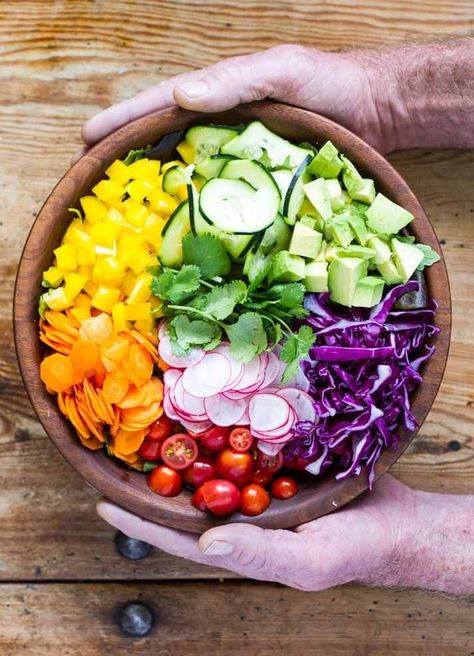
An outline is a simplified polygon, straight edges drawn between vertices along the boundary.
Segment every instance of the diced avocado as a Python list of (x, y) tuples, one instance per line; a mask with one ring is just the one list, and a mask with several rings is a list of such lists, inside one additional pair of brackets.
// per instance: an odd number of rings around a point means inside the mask
[(357, 245), (351, 245), (344, 248), (341, 247), (336, 249), (337, 257), (353, 257), (365, 259), (370, 259), (376, 255), (375, 249)]
[(350, 197), (354, 199), (354, 194), (362, 190), (364, 186), (364, 180), (352, 162), (348, 158), (341, 154), (341, 158), (343, 162), (343, 174), (342, 176), (344, 184)]
[(338, 246), (348, 246), (354, 238), (354, 233), (349, 222), (350, 218), (350, 213), (346, 211), (342, 213), (334, 215), (328, 225), (328, 237), (326, 237), (326, 229), (325, 232), (325, 237), (330, 240), (332, 238)]
[(325, 221), (331, 217), (333, 213), (329, 192), (326, 182), (323, 178), (319, 178), (303, 185), (303, 189), (306, 196), (308, 198), (317, 214)]
[(305, 260), (299, 256), (290, 254), (289, 251), (279, 251), (273, 258), (268, 276), (269, 283), (280, 282), (293, 282), (301, 280), (305, 277)]
[(356, 239), (361, 246), (365, 246), (368, 236), (368, 232), (365, 223), (364, 219), (358, 213), (354, 213), (350, 210), (350, 215), (349, 222), (352, 229), (354, 233)]
[(378, 193), (375, 199), (366, 212), (368, 227), (378, 234), (396, 234), (404, 227), (413, 220), (414, 216), (409, 212), (380, 193)]
[(326, 261), (331, 262), (337, 257), (337, 245), (333, 243), (331, 243), (326, 245), (325, 256)]
[(424, 256), (422, 251), (412, 244), (402, 242), (395, 238), (390, 241), (394, 256), (394, 262), (401, 277), (403, 282), (407, 282), (415, 271), (423, 259)]
[(348, 191), (343, 190), (342, 193), (342, 200), (343, 200), (345, 205), (349, 205), (352, 203), (352, 199), (347, 192)]
[(386, 262), (390, 260), (392, 255), (390, 247), (387, 241), (386, 241), (380, 237), (376, 236), (368, 239), (367, 246), (375, 251), (374, 262), (377, 266)]
[(373, 180), (369, 178), (362, 178), (363, 182), (363, 187), (357, 191), (352, 194), (352, 199), (369, 205), (374, 201), (376, 194), (375, 188), (375, 184)]
[(330, 179), (326, 180), (326, 184), (329, 194), (331, 205), (333, 211), (338, 211), (344, 209), (345, 203), (342, 194), (342, 187), (337, 179)]
[(342, 162), (338, 156), (338, 149), (333, 145), (331, 141), (327, 141), (322, 147), (311, 163), (308, 169), (311, 174), (324, 178), (337, 178), (343, 166)]
[(316, 261), (306, 264), (305, 271), (305, 276), (304, 283), (307, 291), (310, 292), (320, 293), (329, 291), (328, 288), (328, 263), (320, 261)]
[(378, 304), (381, 300), (384, 288), (384, 280), (374, 276), (367, 276), (360, 279), (357, 283), (354, 295), (352, 301), (352, 306), (370, 308)]
[(331, 300), (346, 306), (351, 306), (358, 281), (362, 278), (367, 275), (367, 260), (356, 258), (336, 258), (330, 264), (328, 270), (328, 286), (331, 293)]
[(402, 282), (402, 279), (394, 262), (391, 258), (385, 262), (377, 265), (378, 270), (384, 279), (389, 285), (398, 284)]
[(319, 254), (318, 255), (315, 259), (315, 261), (326, 261), (326, 257), (325, 256), (327, 247), (327, 243), (323, 238)]
[(323, 237), (321, 233), (316, 231), (300, 222), (295, 224), (289, 247), (289, 251), (291, 255), (297, 255), (312, 259), (316, 258), (320, 250)]
[(303, 215), (300, 220), (300, 223), (312, 229), (316, 229), (316, 220), (310, 216), (308, 215)]

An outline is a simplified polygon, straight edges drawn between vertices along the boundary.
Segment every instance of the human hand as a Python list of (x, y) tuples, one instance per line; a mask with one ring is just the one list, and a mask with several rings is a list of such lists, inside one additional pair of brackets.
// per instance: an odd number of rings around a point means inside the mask
[(411, 552), (410, 545), (415, 518), (415, 492), (387, 474), (376, 485), (374, 490), (340, 511), (300, 526), (294, 530), (270, 530), (239, 523), (225, 525), (210, 529), (199, 538), (195, 535), (161, 526), (141, 519), (104, 499), (99, 500), (97, 507), (99, 515), (109, 523), (130, 537), (145, 541), (168, 553), (201, 563), (224, 568), (241, 575), (255, 579), (278, 582), (302, 590), (320, 590), (351, 581), (389, 585), (398, 585), (405, 555)]
[[(242, 103), (269, 98), (318, 112), (346, 126), (383, 153), (394, 147), (392, 126), (388, 125), (391, 112), (379, 112), (376, 100), (383, 95), (377, 90), (378, 78), (369, 58), (362, 53), (330, 53), (295, 45), (283, 45), (254, 54), (223, 60), (207, 68), (179, 75), (163, 81), (132, 98), (110, 107), (90, 119), (83, 128), (83, 138), (87, 145), (92, 145), (120, 126), (151, 112), (177, 104), (184, 108), (206, 112), (216, 112), (228, 109)], [(384, 125), (380, 120), (384, 115)]]

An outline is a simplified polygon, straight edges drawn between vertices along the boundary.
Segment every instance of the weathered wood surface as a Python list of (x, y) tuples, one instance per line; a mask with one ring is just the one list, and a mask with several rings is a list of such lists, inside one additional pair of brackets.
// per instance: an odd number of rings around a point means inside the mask
[[(3, 611), (0, 616), (0, 651), (3, 656), (36, 656), (43, 653), (52, 656), (90, 656), (129, 653), (140, 655), (183, 656), (246, 654), (253, 656), (324, 656), (405, 656), (410, 653), (419, 656), (472, 656), (474, 647), (473, 606), (466, 600), (453, 600), (417, 592), (401, 594), (397, 591), (380, 591), (352, 587), (319, 593), (303, 593), (275, 586), (230, 581), (222, 584), (215, 583), (67, 584), (12, 584), (2, 586)], [(147, 637), (137, 640), (123, 637), (118, 630), (116, 619), (121, 606), (137, 599), (155, 611), (155, 626)]]
[[(128, 96), (165, 77), (230, 56), (286, 42), (297, 42), (328, 49), (367, 46), (473, 32), (472, 0), (425, 0), (415, 3), (400, 0), (315, 2), (311, 0), (219, 2), (77, 0), (1, 1), (0, 10), (0, 336), (0, 581), (142, 579), (217, 577), (220, 573), (157, 553), (146, 560), (132, 563), (117, 556), (112, 542), (113, 532), (94, 517), (94, 494), (64, 462), (38, 426), (23, 390), (14, 357), (11, 327), (11, 302), (16, 264), (32, 219), (80, 143), (79, 132), (83, 120), (101, 107)], [(243, 643), (251, 654), (283, 653), (424, 654), (473, 654), (472, 605), (418, 592), (381, 592), (348, 587), (314, 596), (256, 584), (157, 584), (117, 585), (113, 583), (0, 585), (0, 653), (8, 655), (49, 654), (107, 654), (131, 644), (118, 636), (112, 616), (114, 606), (142, 594), (159, 608), (164, 621), (154, 635), (154, 649), (163, 654), (238, 653)], [(474, 468), (474, 342), (474, 258), (474, 153), (424, 152), (397, 153), (391, 160), (413, 188), (431, 218), (444, 244), (453, 298), (453, 341), (446, 376), (437, 400), (415, 443), (394, 469), (395, 474), (412, 485), (429, 490), (472, 493)], [(209, 624), (216, 600), (225, 610), (217, 626)], [(150, 643), (146, 640), (134, 644), (134, 653), (148, 652)]]

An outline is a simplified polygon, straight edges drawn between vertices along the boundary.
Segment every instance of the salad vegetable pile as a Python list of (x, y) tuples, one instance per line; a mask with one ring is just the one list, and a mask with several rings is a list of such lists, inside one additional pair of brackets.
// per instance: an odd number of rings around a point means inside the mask
[(295, 495), (299, 487), (292, 476), (274, 476), (282, 468), (319, 475), (330, 467), (338, 480), (367, 470), (370, 487), (375, 477), (375, 465), (383, 449), (396, 447), (399, 426), (414, 430), (417, 423), (410, 409), (410, 394), (421, 381), (420, 368), (434, 351), (436, 302), (427, 298), (422, 271), (440, 258), (429, 246), (419, 244), (405, 231), (414, 216), (379, 192), (330, 141), (317, 150), (312, 144), (291, 144), (256, 121), (240, 128), (212, 125), (191, 127), (183, 136), (174, 161), (160, 163), (158, 146), (131, 151), (124, 160), (115, 160), (89, 195), (82, 197), (50, 267), (43, 275), (44, 293), (39, 297), (40, 338), (49, 349), (41, 364), (41, 378), (86, 447), (100, 449), (147, 474), (149, 489), (164, 496), (175, 496), (185, 484), (195, 490), (191, 503), (201, 510), (223, 515), (238, 509), (249, 516), (263, 513), (273, 498), (286, 499)]

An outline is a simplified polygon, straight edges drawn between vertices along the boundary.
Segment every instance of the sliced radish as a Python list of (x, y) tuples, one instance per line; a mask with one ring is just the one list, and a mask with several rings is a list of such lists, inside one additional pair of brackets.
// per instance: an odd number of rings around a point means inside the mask
[(158, 349), (160, 357), (170, 366), (184, 369), (198, 363), (204, 356), (206, 352), (202, 349), (194, 348), (187, 354), (183, 356), (175, 356), (172, 351), (171, 340), (169, 336), (165, 335), (159, 342)]
[(230, 352), (230, 346), (227, 344), (221, 344), (217, 348), (213, 350), (213, 353), (218, 353), (224, 356), (228, 361), (231, 368), (231, 372), (229, 380), (225, 387), (223, 391), (232, 390), (240, 381), (243, 375), (244, 371), (244, 364), (233, 357)]
[(174, 389), (177, 382), (182, 375), (182, 371), (177, 369), (169, 369), (163, 373), (163, 379), (165, 386)]
[(250, 417), (248, 411), (248, 403), (246, 400), (246, 408), (243, 414), (238, 421), (234, 423), (238, 426), (249, 426), (250, 424)]
[(258, 381), (259, 376), (261, 368), (261, 362), (259, 358), (255, 358), (249, 362), (244, 364), (244, 371), (241, 379), (238, 384), (233, 386), (233, 391), (248, 391), (248, 388), (252, 388)]
[(195, 434), (201, 434), (209, 430), (213, 425), (211, 421), (205, 421), (199, 422), (184, 420), (179, 421), (187, 430)]
[(261, 388), (265, 388), (269, 386), (280, 378), (280, 373), (282, 368), (282, 364), (274, 353), (267, 353), (268, 359), (264, 372), (264, 379)]
[(202, 398), (210, 397), (221, 392), (227, 384), (230, 378), (232, 370), (227, 358), (220, 353), (209, 352), (196, 364), (187, 368), (183, 375), (183, 383), (184, 389), (190, 394)]
[(167, 321), (164, 319), (159, 323), (158, 330), (158, 339), (160, 340), (169, 335), (168, 329), (168, 325)]
[(174, 389), (174, 395), (175, 403), (178, 412), (188, 416), (192, 421), (203, 421), (208, 419), (203, 399), (194, 396), (185, 391), (183, 384), (183, 377), (179, 378)]
[(266, 432), (274, 429), (278, 429), (286, 425), (291, 415), (291, 405), (282, 396), (261, 393), (254, 395), (250, 402), (249, 411), (252, 428), (260, 432)]
[(237, 422), (243, 415), (247, 408), (247, 404), (245, 400), (231, 400), (221, 395), (216, 395), (205, 399), (205, 409), (210, 420), (215, 424), (219, 426), (230, 426)]
[(286, 424), (278, 428), (273, 430), (265, 430), (267, 431), (258, 430), (253, 427), (252, 432), (257, 438), (273, 442), (288, 441), (288, 435), (291, 435), (291, 430), (296, 420), (296, 416), (294, 411), (291, 407), (290, 415)]
[(249, 392), (245, 392), (230, 390), (226, 391), (224, 391), (220, 394), (225, 397), (231, 400), (239, 400), (248, 399), (255, 393), (251, 391)]
[(275, 444), (263, 441), (264, 440), (258, 440), (258, 449), (266, 455), (270, 456), (274, 456), (278, 454), (281, 450), (285, 444)]
[(165, 415), (169, 418), (176, 421), (180, 421), (180, 417), (177, 414), (174, 406), (171, 401), (169, 393), (165, 393), (163, 400), (163, 407)]
[(297, 417), (297, 421), (309, 421), (314, 423), (316, 419), (316, 411), (315, 411), (312, 399), (307, 393), (295, 388), (281, 388), (277, 393), (277, 395), (287, 400), (293, 408)]

